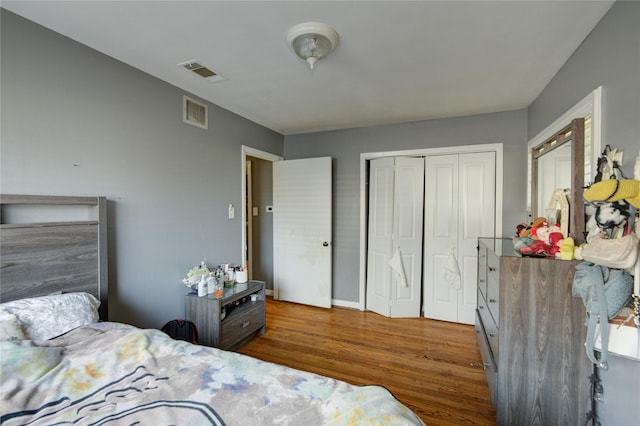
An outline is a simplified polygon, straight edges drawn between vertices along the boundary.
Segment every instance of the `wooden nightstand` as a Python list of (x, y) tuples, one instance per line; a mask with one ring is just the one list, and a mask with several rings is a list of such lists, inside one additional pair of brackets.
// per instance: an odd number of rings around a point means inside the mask
[(193, 294), (185, 295), (186, 312), (185, 316), (187, 320), (191, 321), (196, 325), (200, 344), (227, 350), (234, 350), (241, 346), (258, 333), (264, 334), (266, 321), (265, 302), (265, 283), (261, 281), (249, 281), (242, 284), (236, 283), (232, 288), (225, 288), (222, 298), (215, 298), (213, 294), (202, 297)]

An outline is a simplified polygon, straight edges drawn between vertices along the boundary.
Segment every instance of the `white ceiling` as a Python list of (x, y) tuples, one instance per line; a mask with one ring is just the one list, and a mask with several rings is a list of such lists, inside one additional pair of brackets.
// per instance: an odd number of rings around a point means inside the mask
[[(613, 1), (198, 1), (3, 1), (2, 7), (69, 37), (257, 123), (286, 135), (300, 133), (468, 115), (525, 108), (534, 100), (612, 5)], [(341, 38), (338, 48), (312, 72), (303, 61), (297, 58), (286, 43), (286, 33), (291, 26), (306, 21), (322, 21), (337, 30)], [(194, 59), (224, 77), (223, 81), (212, 83), (176, 65)]]

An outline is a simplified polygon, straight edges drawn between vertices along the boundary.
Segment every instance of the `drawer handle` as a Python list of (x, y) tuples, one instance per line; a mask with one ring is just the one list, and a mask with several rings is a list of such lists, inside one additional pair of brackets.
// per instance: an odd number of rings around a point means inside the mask
[(489, 333), (489, 337), (493, 337), (491, 338), (495, 337), (495, 334), (494, 333)]
[(496, 269), (495, 267), (489, 267), (489, 271), (493, 272), (497, 270)]
[(484, 279), (480, 279), (479, 282), (483, 283), (486, 281)]
[(496, 303), (496, 299), (489, 299), (489, 303)]
[(252, 323), (249, 321), (245, 321), (247, 322), (243, 322), (242, 327), (243, 328), (249, 327), (248, 326)]
[(479, 305), (478, 308), (480, 309), (484, 309), (484, 306), (483, 305)]

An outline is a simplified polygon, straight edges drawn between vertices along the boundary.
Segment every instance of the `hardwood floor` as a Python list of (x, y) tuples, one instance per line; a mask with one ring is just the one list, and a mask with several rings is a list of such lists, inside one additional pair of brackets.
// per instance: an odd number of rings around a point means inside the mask
[(391, 319), (374, 313), (342, 308), (323, 309), (268, 299), (266, 304), (267, 328), (266, 334), (257, 336), (237, 351), (264, 360), (336, 378), (356, 385), (377, 384), (385, 386), (402, 402), (414, 411), (428, 425), (495, 425), (495, 410), (492, 406), (473, 326), (450, 323), (421, 318), (409, 319)]

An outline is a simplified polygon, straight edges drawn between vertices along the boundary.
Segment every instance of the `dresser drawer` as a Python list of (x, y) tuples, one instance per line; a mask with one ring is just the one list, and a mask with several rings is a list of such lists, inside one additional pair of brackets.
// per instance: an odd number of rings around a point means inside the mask
[(496, 405), (497, 379), (497, 368), (486, 338), (485, 330), (479, 313), (477, 311), (475, 326), (476, 337), (483, 363), (483, 369), (484, 369), (491, 398), (493, 404)]
[(498, 257), (492, 252), (488, 252), (487, 259), (487, 289), (486, 298), (487, 306), (494, 320), (496, 325), (499, 325), (499, 307), (500, 285), (500, 262)]
[(483, 244), (479, 244), (478, 249), (478, 287), (484, 297), (488, 296), (487, 295), (487, 251), (488, 253), (487, 247)]
[(220, 348), (225, 349), (233, 347), (237, 343), (258, 330), (264, 326), (264, 320), (265, 310), (264, 301), (258, 301), (256, 302), (251, 302), (251, 306), (249, 306), (241, 312), (236, 313), (231, 317), (227, 318), (221, 322), (221, 335)]
[(477, 311), (482, 321), (485, 333), (485, 335), (497, 365), (497, 361), (499, 358), (499, 348), (498, 329), (488, 307), (485, 299), (478, 292)]

